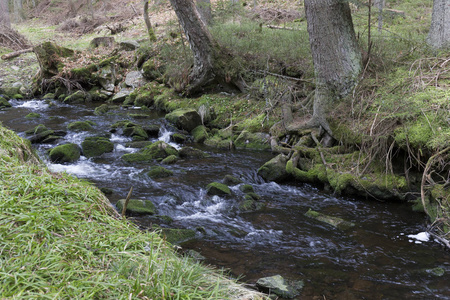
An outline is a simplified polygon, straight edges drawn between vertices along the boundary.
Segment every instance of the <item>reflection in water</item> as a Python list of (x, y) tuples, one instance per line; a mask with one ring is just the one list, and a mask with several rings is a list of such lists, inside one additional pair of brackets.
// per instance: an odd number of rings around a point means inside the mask
[[(304, 299), (450, 299), (448, 284), (450, 270), (449, 255), (423, 233), (424, 215), (411, 213), (409, 205), (332, 197), (308, 185), (267, 183), (257, 176), (256, 169), (273, 156), (269, 153), (261, 152), (220, 151), (195, 145), (210, 154), (211, 158), (199, 159), (186, 159), (165, 167), (174, 172), (174, 176), (160, 180), (153, 180), (144, 174), (156, 162), (134, 165), (126, 163), (119, 158), (124, 154), (139, 151), (126, 145), (132, 139), (116, 133), (109, 136), (114, 145), (114, 151), (97, 158), (82, 158), (74, 164), (53, 164), (46, 161), (51, 170), (65, 172), (90, 180), (99, 186), (114, 190), (109, 197), (113, 203), (125, 197), (130, 187), (134, 188), (133, 198), (146, 199), (155, 203), (159, 214), (170, 216), (174, 221), (172, 226), (188, 228), (202, 228), (202, 238), (183, 244), (183, 248), (190, 248), (200, 252), (207, 258), (207, 263), (230, 269), (233, 275), (244, 276), (243, 280), (253, 283), (260, 277), (280, 274), (288, 278), (305, 280), (306, 284), (300, 296)], [(26, 102), (13, 100), (13, 109), (0, 111), (0, 121), (23, 136), (23, 132), (41, 123), (54, 130), (67, 130), (69, 122), (87, 120), (93, 121), (95, 132), (69, 132), (61, 143), (71, 142), (79, 144), (88, 136), (109, 133), (111, 124), (126, 119), (142, 125), (155, 124), (162, 126), (159, 139), (170, 143), (171, 131), (156, 112), (149, 113), (149, 119), (133, 119), (125, 109), (119, 109), (113, 114), (98, 116), (93, 115), (93, 106), (64, 105), (60, 103), (35, 100)], [(239, 185), (232, 186), (233, 197), (208, 196), (205, 191), (206, 185), (213, 181), (221, 181), (227, 173), (240, 178), (246, 184), (251, 184), (267, 205), (262, 211), (245, 213), (239, 211), (238, 206), (244, 195), (239, 189)], [(309, 208), (326, 214), (343, 218), (356, 224), (354, 228), (344, 232), (303, 215)], [(38, 150), (45, 161), (46, 151), (55, 145), (38, 145)], [(154, 219), (142, 217), (134, 219), (142, 225), (151, 225)], [(23, 117), (34, 110), (42, 115), (36, 119), (27, 119)], [(432, 270), (443, 270), (443, 274)], [(179, 149), (182, 145), (172, 144)]]

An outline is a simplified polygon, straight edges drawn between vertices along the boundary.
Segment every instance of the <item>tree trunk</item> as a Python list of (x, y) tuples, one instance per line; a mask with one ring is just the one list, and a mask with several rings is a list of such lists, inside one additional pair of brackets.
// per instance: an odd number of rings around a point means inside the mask
[(216, 76), (213, 69), (214, 53), (214, 43), (211, 35), (201, 17), (193, 0), (170, 0), (172, 6), (175, 11), (189, 43), (194, 56), (194, 64), (190, 73), (187, 84), (184, 88), (187, 94), (191, 94), (196, 92), (203, 86), (214, 80), (215, 76)]
[(212, 19), (211, 4), (210, 0), (197, 0), (197, 8), (203, 20), (206, 24), (210, 24), (210, 23)]
[(312, 126), (321, 126), (332, 135), (326, 117), (335, 100), (344, 97), (350, 93), (356, 84), (362, 68), (361, 61), (361, 53), (356, 38), (352, 21), (350, 8), (348, 2), (344, 0), (305, 0), (305, 9), (310, 45), (312, 53), (316, 80), (316, 90), (313, 108), (313, 117), (309, 125)]
[(15, 22), (19, 22), (23, 20), (24, 18), (23, 9), (23, 5), (22, 0), (15, 0), (13, 1), (14, 13), (14, 18)]
[(144, 13), (144, 19), (147, 29), (149, 37), (149, 38), (151, 42), (156, 41), (156, 36), (153, 29), (149, 18), (148, 11), (148, 4), (149, 0), (145, 0), (144, 3), (144, 10), (143, 15)]
[(450, 47), (450, 0), (433, 0), (433, 8), (431, 25), (430, 30), (428, 37), (428, 42), (433, 48), (438, 49)]
[(10, 29), (11, 25), (10, 17), (9, 13), (8, 0), (0, 0), (0, 26), (4, 26)]

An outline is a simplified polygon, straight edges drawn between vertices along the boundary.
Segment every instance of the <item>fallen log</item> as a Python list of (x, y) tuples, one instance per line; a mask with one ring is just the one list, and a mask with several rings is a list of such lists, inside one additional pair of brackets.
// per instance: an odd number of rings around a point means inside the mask
[(26, 48), (28, 49), (24, 49), (16, 51), (6, 54), (2, 55), (1, 58), (1, 59), (6, 60), (14, 58), (20, 56), (20, 55), (25, 53), (32, 52), (33, 50), (33, 48)]

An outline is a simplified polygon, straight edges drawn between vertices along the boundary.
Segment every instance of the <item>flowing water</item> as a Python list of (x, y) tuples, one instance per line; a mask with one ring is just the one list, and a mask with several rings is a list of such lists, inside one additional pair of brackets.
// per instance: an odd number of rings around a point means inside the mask
[[(112, 133), (111, 138), (115, 145), (114, 151), (97, 158), (86, 159), (83, 155), (80, 160), (71, 164), (54, 164), (47, 161), (46, 151), (56, 145), (36, 145), (42, 158), (52, 170), (67, 172), (94, 182), (98, 187), (111, 189), (113, 193), (108, 196), (113, 204), (127, 195), (129, 188), (133, 186), (133, 198), (148, 199), (155, 203), (159, 214), (170, 216), (174, 221), (172, 225), (179, 228), (203, 228), (197, 239), (183, 244), (183, 248), (196, 250), (206, 257), (205, 263), (228, 269), (233, 276), (241, 276), (241, 280), (253, 284), (259, 278), (278, 274), (294, 280), (304, 280), (305, 286), (298, 299), (450, 299), (450, 255), (436, 241), (424, 239), (424, 234), (413, 236), (425, 230), (426, 219), (423, 214), (413, 213), (407, 204), (377, 202), (372, 200), (335, 197), (308, 185), (298, 183), (282, 184), (267, 182), (258, 177), (256, 171), (261, 165), (272, 157), (272, 153), (245, 151), (220, 151), (199, 145), (191, 145), (210, 154), (210, 158), (182, 160), (173, 165), (165, 166), (174, 172), (174, 176), (158, 180), (152, 180), (143, 173), (157, 162), (135, 165), (127, 164), (120, 159), (121, 155), (139, 150), (127, 147), (130, 138)], [(147, 112), (147, 118), (131, 116), (137, 111), (119, 109), (107, 115), (97, 116), (93, 114), (94, 106), (64, 104), (39, 100), (25, 101), (10, 100), (13, 108), (0, 111), (0, 122), (25, 137), (24, 131), (43, 123), (52, 130), (67, 130), (67, 125), (73, 121), (88, 120), (95, 122), (95, 132), (69, 132), (60, 143), (72, 142), (80, 144), (86, 136), (102, 134), (109, 131), (112, 124), (122, 120), (130, 120), (138, 124), (157, 124), (161, 126), (160, 139), (168, 141), (173, 128), (156, 112)], [(232, 187), (233, 198), (207, 197), (205, 189), (210, 182), (222, 180), (227, 173), (240, 178), (247, 184), (251, 184), (268, 206), (260, 212), (240, 213), (236, 206), (243, 196), (238, 186)], [(310, 208), (325, 214), (343, 218), (356, 224), (351, 230), (342, 231), (304, 216)], [(142, 226), (151, 226), (155, 220), (149, 217), (140, 217), (135, 220)], [(34, 119), (23, 118), (30, 112), (38, 112), (42, 117)], [(433, 270), (440, 272), (445, 274), (434, 274)], [(185, 145), (173, 145), (179, 148)]]

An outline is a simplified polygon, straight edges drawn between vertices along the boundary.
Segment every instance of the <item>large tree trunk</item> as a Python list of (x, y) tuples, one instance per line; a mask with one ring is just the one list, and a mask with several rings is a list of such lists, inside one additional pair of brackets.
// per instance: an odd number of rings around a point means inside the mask
[(312, 126), (322, 126), (328, 133), (332, 134), (331, 130), (326, 119), (328, 113), (331, 108), (334, 101), (347, 95), (351, 92), (357, 82), (362, 68), (361, 61), (361, 53), (356, 38), (352, 21), (350, 8), (348, 2), (344, 0), (305, 0), (305, 10), (307, 21), (307, 27), (313, 59), (316, 81), (316, 88), (313, 117), (309, 124)]
[(214, 51), (214, 43), (211, 35), (208, 30), (199, 13), (193, 0), (170, 0), (186, 36), (194, 55), (194, 64), (188, 79), (189, 81), (185, 87), (185, 91), (188, 95), (197, 92), (202, 87), (212, 81), (216, 76), (213, 69)]
[(433, 8), (431, 25), (430, 30), (428, 37), (428, 43), (434, 48), (439, 49), (443, 48), (450, 47), (450, 0), (433, 0)]
[(8, 0), (0, 0), (0, 27), (3, 26), (9, 28), (11, 27), (11, 23), (10, 18), (8, 4)]

